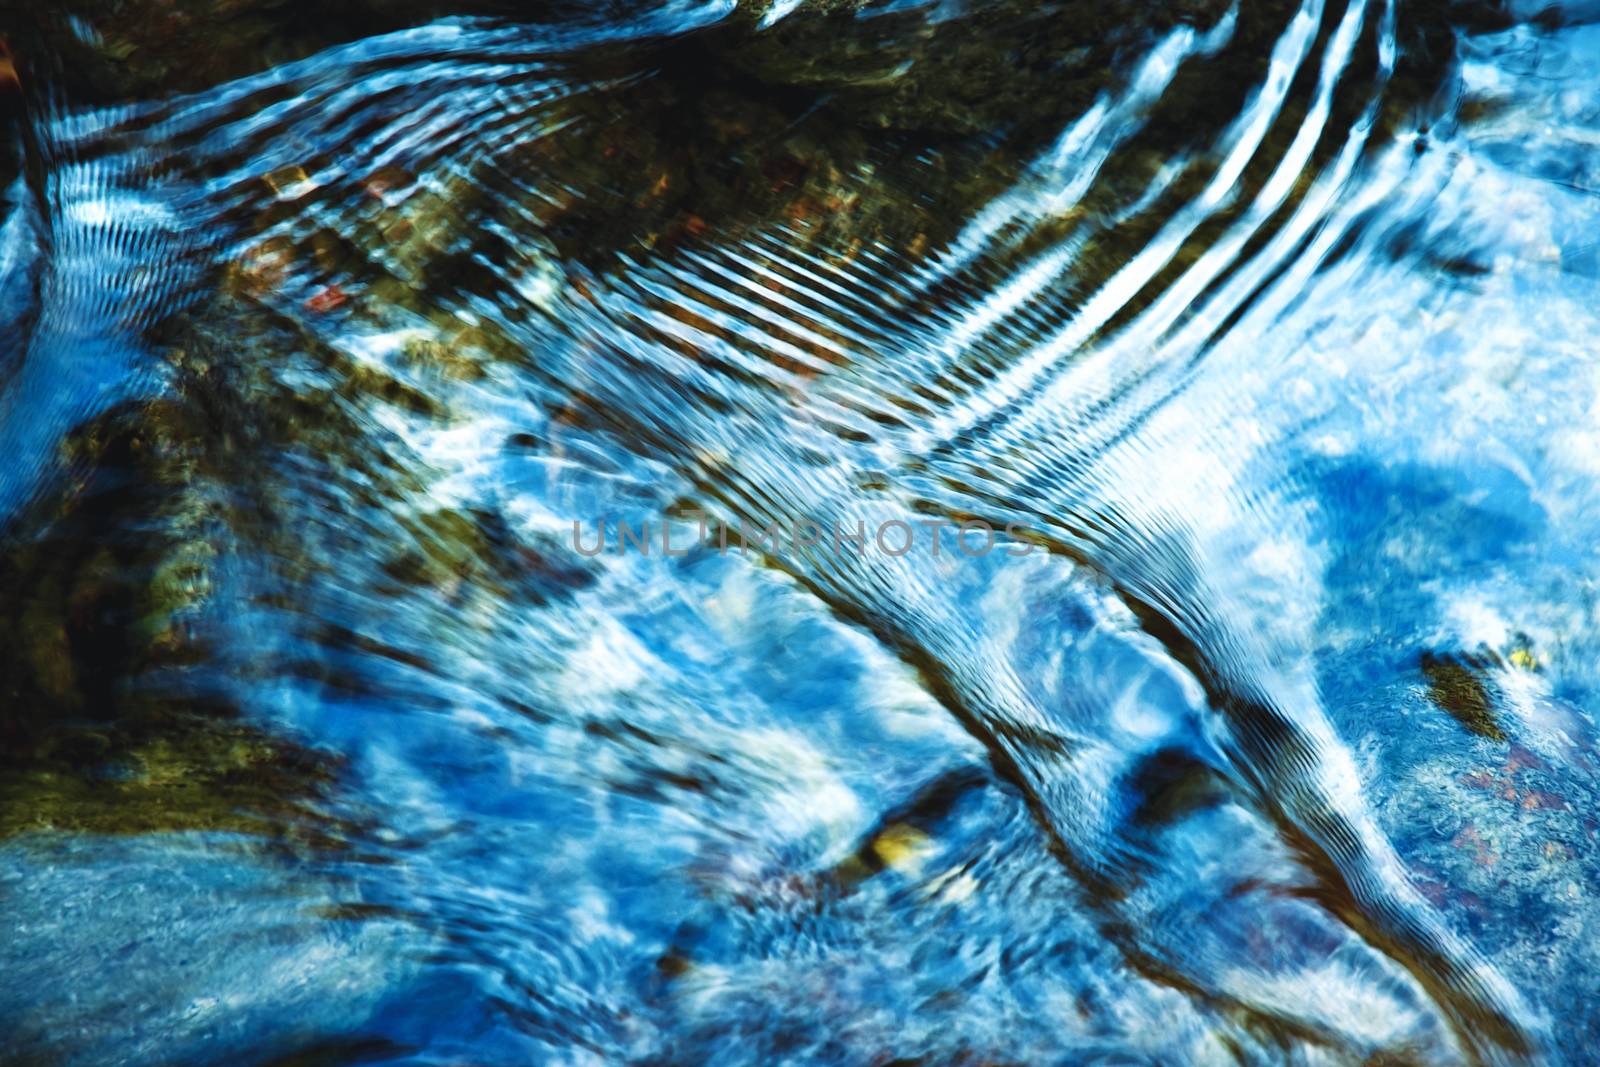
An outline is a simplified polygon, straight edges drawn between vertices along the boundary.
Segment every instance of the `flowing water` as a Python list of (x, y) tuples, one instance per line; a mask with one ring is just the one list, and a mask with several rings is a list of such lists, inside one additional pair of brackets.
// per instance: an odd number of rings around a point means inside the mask
[(0, 277), (0, 1030), (7, 1063), (358, 1063), (1584, 1063), (1600, 1055), (1600, 630), (1600, 10), (1409, 0), (1189, 0), (1181, 5), (869, 0), (424, 6), (92, 2), (0, 10), (7, 124)]

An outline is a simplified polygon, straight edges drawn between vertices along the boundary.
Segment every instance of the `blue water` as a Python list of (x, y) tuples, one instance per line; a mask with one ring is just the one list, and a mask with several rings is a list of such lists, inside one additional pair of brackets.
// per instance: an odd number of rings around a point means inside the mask
[(520, 1063), (1592, 1063), (1600, 1038), (1600, 636), (1600, 29), (1593, 12), (1331, 0), (1096, 11), (1002, 3), (723, 3), (413, 12), (322, 20), (305, 8), (148, 15), (125, 9), (17, 15), (0, 249), (0, 706), (0, 1037), (7, 1061), (56, 1064)]

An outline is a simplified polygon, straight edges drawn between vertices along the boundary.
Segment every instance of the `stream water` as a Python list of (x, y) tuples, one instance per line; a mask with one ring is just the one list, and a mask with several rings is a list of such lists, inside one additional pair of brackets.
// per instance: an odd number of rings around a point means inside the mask
[(1176, 5), (870, 0), (426, 6), (127, 2), (0, 10), (7, 131), (0, 273), (0, 1043), (11, 1063), (851, 1064), (1590, 1063), (1600, 1056), (1600, 618), (1600, 9), (1392, 0), (1192, 0)]

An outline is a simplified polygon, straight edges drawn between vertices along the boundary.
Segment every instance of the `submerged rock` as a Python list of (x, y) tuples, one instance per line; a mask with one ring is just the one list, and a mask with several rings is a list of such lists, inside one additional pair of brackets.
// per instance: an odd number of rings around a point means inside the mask
[(1429, 696), (1435, 703), (1453, 716), (1472, 733), (1495, 740), (1504, 740), (1506, 735), (1495, 717), (1495, 700), (1487, 681), (1486, 670), (1490, 663), (1475, 657), (1458, 658), (1447, 656), (1437, 657), (1430, 653), (1423, 656), (1420, 666), (1429, 683)]
[(238, 539), (254, 525), (245, 517), (254, 507), (235, 462), (254, 463), (239, 447), (256, 431), (240, 421), (224, 429), (219, 405), (227, 373), (196, 352), (171, 354), (178, 387), (148, 400), (126, 402), (77, 427), (63, 445), (67, 479), (0, 530), (0, 603), (0, 639), (17, 652), (0, 662), (0, 840), (34, 829), (130, 835), (175, 830), (223, 830), (266, 835), (304, 845), (336, 844), (343, 832), (322, 807), (342, 771), (339, 758), (269, 732), (252, 721), (224, 684), (213, 641)]
[(766, 84), (824, 89), (838, 96), (840, 106), (870, 126), (968, 134), (1042, 123), (1058, 125), (1084, 110), (1114, 81), (1117, 66), (1158, 34), (1181, 25), (1209, 28), (1229, 10), (1229, 4), (1207, 0), (1158, 5), (1094, 5), (1028, 2), (887, 4), (844, 0), (803, 0), (799, 3), (762, 0), (741, 7), (733, 23), (740, 29), (715, 45), (738, 68)]

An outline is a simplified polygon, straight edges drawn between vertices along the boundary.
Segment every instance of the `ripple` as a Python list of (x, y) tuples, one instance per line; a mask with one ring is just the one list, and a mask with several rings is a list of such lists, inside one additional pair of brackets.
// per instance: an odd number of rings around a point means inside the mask
[[(1573, 773), (1504, 769), (1537, 813), (1570, 813), (1592, 767), (1592, 673), (1573, 653), (1585, 623), (1532, 602), (1528, 582), (1589, 587), (1595, 467), (1585, 457), (1582, 340), (1591, 325), (1581, 247), (1532, 217), (1592, 223), (1583, 152), (1595, 112), (1581, 75), (1587, 28), (1493, 28), (1395, 0), (1182, 6), (1115, 19), (1020, 5), (672, 4), (542, 23), (460, 15), (350, 42), (186, 93), (97, 108), (28, 99), (24, 162), (0, 230), (0, 305), (20, 353), (0, 363), (0, 503), (18, 661), (0, 680), (28, 712), (1, 719), (27, 783), (86, 778), (48, 804), (12, 789), (34, 828), (106, 830), (105, 840), (62, 836), (110, 870), (140, 871), (165, 830), (219, 871), (263, 869), (337, 897), (283, 941), (337, 956), (304, 971), (347, 990), (345, 922), (382, 976), (260, 1054), (314, 1047), (498, 1061), (1104, 1060), (1552, 1061), (1551, 994), (1518, 914), (1496, 902), (1495, 932), (1462, 918), (1460, 865), (1499, 856), (1493, 811), (1430, 845), (1419, 829), (1453, 778), (1405, 749), (1417, 729), (1445, 731), (1459, 765), (1506, 744)], [(1515, 651), (1475, 651), (1443, 634), (1494, 608), (1528, 628)], [(1562, 989), (1591, 980), (1592, 959), (1564, 948), (1593, 915), (1581, 890), (1564, 919)], [(128, 1061), (148, 1063), (162, 1035), (194, 1033), (161, 1006), (141, 1017)], [(88, 1063), (103, 1038), (45, 1040), (72, 1012), (55, 1006), (30, 1041)], [(162, 961), (140, 959), (118, 983), (170, 1007)], [(277, 843), (283, 855), (243, 862), (204, 837), (219, 830)], [(190, 775), (203, 792), (182, 820), (149, 811), (174, 802), (161, 773)], [(1464, 561), (1487, 498), (1515, 517)], [(1594, 854), (1577, 821), (1550, 855), (1579, 870)], [(19, 899), (38, 899), (33, 857), (8, 844)], [(632, 550), (605, 547), (619, 521), (647, 531)], [(1525, 209), (1494, 221), (1483, 197), (1500, 189)], [(233, 967), (213, 960), (195, 982), (225, 990)], [(775, 530), (754, 549), (705, 535)], [(1527, 680), (1561, 655), (1561, 691)], [(1528, 334), (1494, 340), (1494, 329), (1540, 313)], [(1460, 497), (1460, 523), (1425, 518)], [(599, 523), (601, 552), (572, 540)]]

